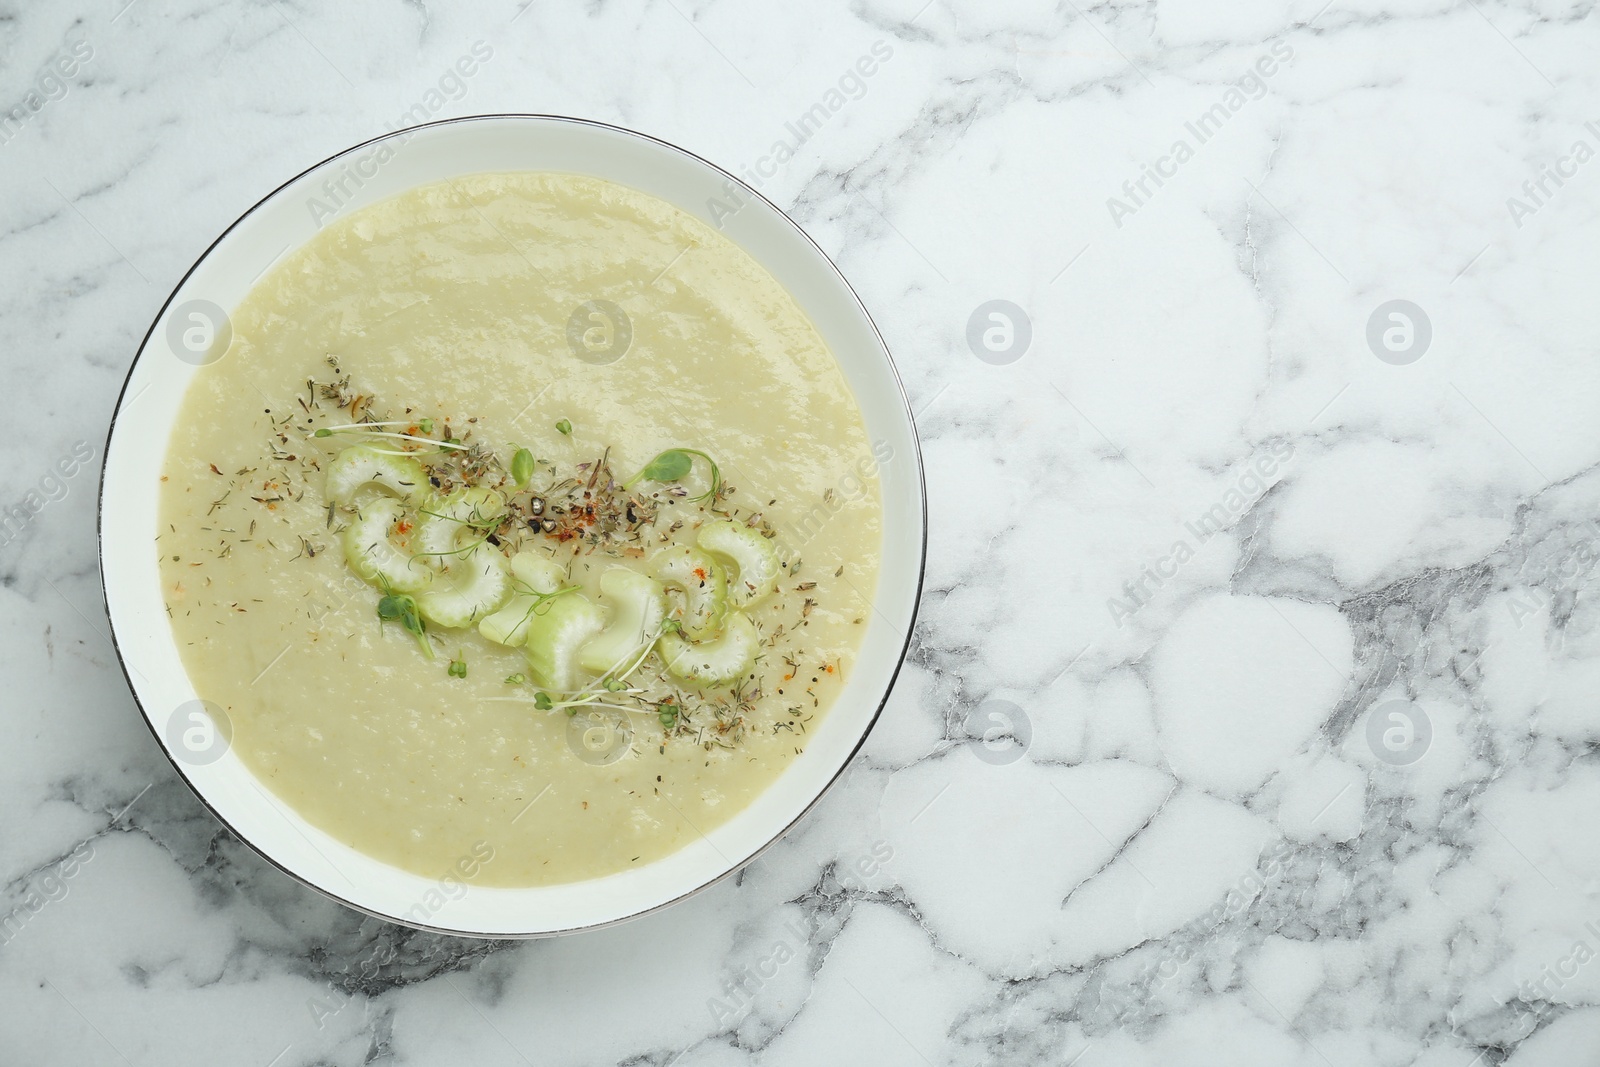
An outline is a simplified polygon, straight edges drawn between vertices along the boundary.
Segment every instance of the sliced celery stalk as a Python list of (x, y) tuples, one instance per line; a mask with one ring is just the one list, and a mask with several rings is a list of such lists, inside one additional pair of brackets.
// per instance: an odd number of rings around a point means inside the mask
[(755, 604), (775, 590), (779, 569), (779, 560), (772, 542), (755, 529), (733, 520), (720, 520), (708, 523), (700, 529), (697, 540), (702, 549), (733, 564), (736, 573), (728, 579), (728, 598), (734, 606), (744, 608)]
[(618, 565), (606, 571), (600, 582), (601, 593), (612, 604), (613, 610), (610, 622), (604, 630), (584, 644), (579, 653), (579, 665), (598, 676), (628, 666), (660, 630), (666, 609), (664, 589), (660, 583), (646, 575)]
[(603, 611), (580, 592), (571, 592), (549, 602), (548, 610), (533, 615), (527, 622), (524, 651), (534, 683), (558, 694), (570, 694), (581, 688), (582, 682), (577, 660), (579, 648), (604, 628)]
[(497, 491), (485, 488), (467, 487), (423, 505), (417, 540), (417, 553), (442, 562), (463, 547), (483, 540), (505, 512), (506, 504), (504, 497)]
[(509, 564), (500, 552), (487, 545), (480, 545), (469, 550), (462, 556), (444, 557), (445, 562), (433, 583), (416, 597), (419, 611), (429, 621), (444, 627), (464, 627), (472, 625), (500, 607), (511, 595), (511, 576)]
[(428, 587), (434, 580), (435, 572), (429, 564), (397, 546), (391, 536), (391, 531), (407, 514), (402, 501), (393, 497), (377, 497), (359, 504), (356, 517), (343, 533), (343, 545), (347, 561), (359, 576), (371, 583), (399, 593), (413, 593)]
[(505, 606), (480, 621), (478, 629), (485, 638), (510, 647), (522, 646), (529, 635), (529, 625), (536, 611), (541, 614), (552, 609), (556, 601), (545, 600), (542, 595), (557, 592), (565, 576), (561, 568), (541, 553), (528, 549), (518, 553), (510, 561), (513, 593)]
[(414, 503), (424, 498), (430, 490), (426, 471), (419, 462), (408, 457), (388, 454), (370, 445), (357, 445), (342, 451), (327, 465), (325, 490), (328, 500), (348, 507), (354, 500), (359, 489), (369, 485), (377, 486), (404, 500)]
[(760, 642), (756, 628), (745, 615), (734, 611), (727, 616), (722, 632), (709, 641), (691, 642), (676, 633), (663, 634), (658, 649), (670, 673), (677, 677), (705, 686), (719, 686), (735, 682), (753, 669)]
[(723, 568), (707, 553), (688, 546), (670, 548), (657, 556), (652, 567), (655, 577), (666, 585), (683, 591), (685, 598), (685, 613), (681, 623), (683, 631), (690, 640), (701, 640), (714, 634), (721, 625), (727, 609), (727, 582)]

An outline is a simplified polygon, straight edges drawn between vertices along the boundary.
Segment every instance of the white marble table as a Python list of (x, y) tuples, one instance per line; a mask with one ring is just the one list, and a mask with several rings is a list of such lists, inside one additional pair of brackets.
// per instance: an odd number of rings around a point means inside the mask
[[(0, 327), (9, 461), (0, 468), (0, 918), (0, 1061), (34, 1064), (889, 1064), (1568, 1065), (1600, 1053), (1600, 668), (1595, 566), (1600, 560), (1600, 227), (1600, 21), (1590, 8), (1500, 3), (1044, 4), (871, 0), (833, 9), (678, 0), (561, 5), (345, 4), (65, 0), (0, 20), (0, 106), (18, 106), (0, 136)], [(925, 439), (933, 520), (928, 592), (911, 665), (850, 776), (798, 830), (740, 877), (662, 915), (596, 935), (517, 945), (445, 940), (361, 918), (288, 881), (221, 828), (175, 777), (141, 722), (109, 648), (95, 568), (95, 488), (107, 419), (138, 339), (184, 269), (241, 210), (301, 167), (394, 125), (491, 110), (570, 113), (633, 126), (750, 173), (838, 259), (898, 355)], [(474, 47), (491, 54), (465, 79), (450, 71)]]

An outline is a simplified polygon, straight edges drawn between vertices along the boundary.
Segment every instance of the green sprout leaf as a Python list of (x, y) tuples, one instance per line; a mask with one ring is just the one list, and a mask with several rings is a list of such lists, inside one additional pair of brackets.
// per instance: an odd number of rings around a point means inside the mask
[(665, 703), (659, 707), (659, 720), (664, 728), (670, 730), (675, 726), (680, 714), (681, 709), (677, 704)]
[(512, 685), (521, 685), (526, 681), (525, 676), (521, 673), (515, 673), (505, 678), (505, 684)]
[(553, 702), (548, 694), (542, 691), (536, 694), (534, 702), (536, 708), (540, 710), (550, 710), (553, 706)]
[(680, 449), (671, 449), (661, 453), (640, 472), (639, 477), (659, 482), (669, 482), (681, 480), (692, 468), (692, 456)]
[(385, 594), (378, 602), (376, 611), (381, 621), (397, 621), (408, 632), (416, 638), (422, 650), (429, 659), (434, 659), (432, 647), (426, 635), (425, 625), (421, 618), (414, 598), (407, 594), (396, 594), (384, 583)]
[(533, 476), (535, 464), (535, 458), (532, 452), (526, 448), (519, 448), (515, 453), (512, 460), (510, 471), (512, 479), (519, 489), (525, 487)]
[(561, 419), (554, 425), (558, 432), (564, 435), (570, 435), (572, 432), (572, 425), (570, 421), (566, 419)]
[(434, 427), (434, 419), (425, 417), (418, 421), (418, 428), (425, 434), (432, 434)]
[(720, 471), (714, 460), (702, 451), (686, 448), (673, 448), (660, 453), (633, 477), (622, 485), (625, 490), (642, 480), (665, 482), (681, 481), (691, 470), (694, 457), (699, 457), (708, 464), (710, 475), (710, 487), (707, 492), (689, 499), (696, 503), (710, 499), (714, 504), (720, 496), (722, 485)]
[(464, 679), (466, 678), (468, 669), (463, 653), (458, 651), (457, 657), (452, 659), (448, 665), (447, 672), (450, 677)]

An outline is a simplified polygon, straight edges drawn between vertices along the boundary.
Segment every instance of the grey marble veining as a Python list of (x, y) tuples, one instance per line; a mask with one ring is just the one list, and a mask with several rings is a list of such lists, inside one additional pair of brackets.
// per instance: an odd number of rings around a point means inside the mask
[[(1299, 3), (1231, 8), (1186, 0), (1058, 6), (913, 0), (750, 10), (726, 3), (310, 5), (66, 2), (0, 17), (0, 309), (11, 462), (0, 466), (0, 924), (0, 1060), (33, 1063), (980, 1064), (1571, 1065), (1600, 1056), (1600, 663), (1595, 572), (1600, 560), (1600, 303), (1593, 298), (1600, 199), (1600, 25), (1592, 5)], [(350, 912), (289, 881), (224, 830), (175, 777), (141, 723), (109, 645), (95, 568), (95, 491), (106, 425), (131, 356), (168, 291), (219, 230), (290, 174), (357, 141), (414, 121), (497, 110), (597, 117), (667, 138), (745, 176), (807, 227), (857, 286), (899, 360), (924, 439), (933, 523), (924, 618), (890, 708), (845, 780), (785, 841), (735, 878), (663, 914), (593, 935), (534, 943), (477, 942), (412, 932)], [(457, 57), (488, 51), (472, 77), (449, 77)]]

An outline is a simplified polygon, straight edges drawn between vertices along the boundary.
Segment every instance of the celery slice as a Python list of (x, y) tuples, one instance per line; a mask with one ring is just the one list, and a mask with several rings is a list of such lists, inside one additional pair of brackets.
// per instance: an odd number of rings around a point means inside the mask
[(468, 627), (498, 609), (510, 596), (512, 587), (509, 564), (501, 553), (486, 545), (478, 545), (459, 557), (445, 557), (446, 562), (431, 585), (416, 595), (418, 609), (427, 620), (443, 627)]
[(582, 683), (577, 661), (579, 648), (605, 627), (604, 616), (600, 608), (579, 592), (572, 592), (550, 602), (548, 610), (533, 615), (527, 623), (524, 651), (534, 683), (558, 694), (569, 694), (580, 690)]
[(361, 488), (370, 485), (377, 486), (406, 501), (415, 503), (426, 495), (430, 488), (426, 471), (419, 462), (408, 457), (389, 454), (370, 445), (357, 445), (342, 451), (327, 465), (325, 490), (328, 499), (340, 505), (349, 506)]
[(666, 612), (664, 589), (660, 583), (646, 575), (618, 565), (602, 574), (600, 585), (602, 595), (614, 605), (611, 621), (603, 631), (584, 644), (579, 653), (579, 665), (593, 674), (602, 675), (627, 666), (659, 632)]
[(347, 561), (359, 576), (368, 582), (394, 592), (411, 593), (427, 588), (434, 580), (435, 572), (429, 564), (397, 546), (391, 536), (391, 530), (407, 515), (403, 501), (392, 497), (378, 497), (359, 504), (356, 518), (343, 533), (343, 545)]
[(692, 547), (673, 547), (658, 555), (653, 562), (653, 574), (667, 586), (681, 589), (685, 597), (685, 614), (681, 622), (684, 632), (690, 640), (701, 640), (714, 634), (721, 625), (727, 609), (727, 583), (724, 571), (708, 554)]
[(463, 546), (482, 541), (498, 522), (506, 509), (505, 498), (497, 491), (485, 488), (467, 487), (423, 505), (417, 540), (419, 553), (440, 562), (462, 550)]
[(657, 647), (670, 673), (677, 677), (706, 686), (719, 686), (735, 682), (753, 669), (760, 642), (758, 633), (753, 623), (742, 613), (735, 612), (728, 614), (722, 633), (709, 641), (689, 642), (677, 633), (666, 633), (661, 638)]
[(742, 608), (750, 607), (774, 591), (779, 571), (779, 559), (771, 541), (754, 528), (732, 520), (709, 522), (700, 529), (697, 540), (702, 549), (733, 564), (736, 572), (728, 581), (728, 596), (734, 606)]
[(523, 550), (510, 560), (513, 592), (505, 606), (479, 622), (479, 632), (487, 639), (506, 646), (515, 647), (522, 645), (528, 637), (530, 623), (537, 609), (540, 614), (553, 608), (555, 601), (546, 601), (541, 594), (552, 594), (562, 587), (565, 572), (552, 561), (535, 550)]

